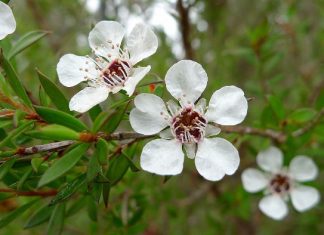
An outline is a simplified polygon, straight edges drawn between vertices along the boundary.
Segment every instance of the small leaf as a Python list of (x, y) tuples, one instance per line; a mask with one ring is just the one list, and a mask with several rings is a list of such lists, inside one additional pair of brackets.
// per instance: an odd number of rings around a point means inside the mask
[(88, 111), (90, 112), (88, 112), (90, 117), (93, 122), (102, 111), (101, 107), (99, 106), (101, 105), (97, 105), (95, 106)]
[(34, 200), (30, 202), (25, 204), (11, 212), (10, 212), (0, 219), (0, 228), (2, 228), (9, 224), (11, 222), (15, 219), (22, 214), (34, 204), (37, 200)]
[(314, 109), (308, 108), (302, 108), (297, 110), (296, 110), (288, 116), (288, 118), (289, 120), (294, 122), (301, 123), (307, 122), (314, 118), (316, 115), (316, 111)]
[(271, 95), (271, 96), (268, 97), (269, 102), (272, 109), (274, 113), (275, 113), (279, 120), (281, 120), (285, 118), (285, 110), (282, 104), (282, 101), (276, 96)]
[(9, 143), (11, 142), (21, 134), (23, 133), (30, 128), (31, 128), (34, 122), (35, 121), (28, 121), (18, 127), (9, 133), (6, 138), (3, 139), (0, 143), (0, 147), (4, 147), (5, 146)]
[(50, 108), (38, 106), (35, 106), (35, 109), (38, 114), (48, 123), (53, 123), (68, 127), (76, 131), (82, 131), (87, 130), (87, 128), (85, 124), (80, 121), (80, 120), (65, 112), (64, 112)]
[(16, 94), (16, 95), (20, 97), (25, 104), (29, 107), (32, 108), (32, 103), (29, 98), (27, 94), (25, 89), (20, 81), (16, 72), (8, 60), (3, 56), (2, 55), (1, 62), (2, 66), (6, 73), (7, 77), (7, 79), (11, 87)]
[(33, 170), (32, 168), (28, 168), (30, 169), (26, 170), (22, 177), (20, 178), (17, 184), (17, 189), (18, 191), (21, 190), (25, 182), (31, 174)]
[(47, 235), (60, 235), (63, 229), (65, 213), (65, 203), (61, 203), (56, 205), (50, 218), (50, 219), (47, 230)]
[(38, 187), (40, 187), (54, 180), (63, 175), (76, 165), (76, 164), (87, 150), (89, 148), (89, 144), (79, 144), (74, 148), (67, 153), (61, 158), (57, 161), (44, 173), (39, 182)]
[(96, 146), (96, 150), (94, 154), (98, 161), (101, 165), (105, 165), (107, 164), (108, 156), (108, 147), (107, 142), (103, 139), (101, 138), (97, 140)]
[(111, 185), (115, 185), (124, 175), (127, 171), (129, 167), (129, 162), (127, 158), (126, 158), (124, 154), (122, 154), (114, 158), (110, 164), (109, 168), (107, 172), (106, 176), (111, 183)]
[(116, 130), (123, 118), (128, 106), (128, 102), (127, 104), (120, 108), (117, 112), (112, 114), (109, 118), (102, 126), (102, 130), (109, 133), (113, 133)]
[(88, 196), (87, 199), (88, 199), (87, 202), (87, 207), (88, 215), (91, 220), (95, 222), (97, 221), (97, 206), (95, 202), (91, 196)]
[(39, 225), (49, 220), (50, 217), (53, 211), (54, 207), (50, 207), (47, 205), (46, 205), (35, 212), (24, 226), (24, 229), (28, 229)]
[(44, 127), (38, 130), (34, 130), (26, 132), (25, 134), (29, 136), (37, 139), (54, 140), (78, 140), (80, 135), (79, 133), (69, 128), (59, 125), (55, 124), (51, 124)]
[(38, 70), (35, 71), (37, 71), (40, 82), (45, 91), (50, 98), (53, 103), (56, 107), (62, 111), (69, 113), (71, 113), (69, 109), (69, 105), (67, 100), (66, 98), (59, 88), (45, 75)]
[(9, 60), (21, 52), (25, 49), (29, 47), (33, 44), (35, 43), (42, 38), (49, 34), (49, 32), (45, 31), (33, 31), (27, 33), (21, 37), (19, 39), (13, 46), (9, 52), (8, 54), (8, 58)]
[(0, 166), (0, 179), (1, 181), (6, 174), (7, 174), (14, 164), (16, 160), (16, 158), (13, 158), (5, 162), (1, 165)]
[(67, 184), (51, 201), (49, 205), (51, 206), (63, 201), (69, 198), (85, 183), (86, 175), (87, 174), (83, 174), (81, 175), (72, 181)]
[(33, 158), (31, 161), (31, 165), (33, 170), (37, 173), (41, 164), (42, 164), (44, 160), (41, 158)]
[[(90, 158), (87, 169), (87, 182), (90, 182), (94, 180), (94, 179), (98, 174), (101, 170), (101, 167), (95, 154)], [(97, 151), (99, 149), (96, 149), (96, 153)]]
[(108, 207), (110, 192), (111, 187), (110, 183), (104, 183), (102, 189), (102, 194), (104, 203), (106, 208)]

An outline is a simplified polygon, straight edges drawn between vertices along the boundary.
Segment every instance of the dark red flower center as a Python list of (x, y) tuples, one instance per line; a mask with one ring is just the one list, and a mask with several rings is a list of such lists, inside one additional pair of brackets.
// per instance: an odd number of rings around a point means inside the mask
[(276, 174), (271, 180), (270, 182), (270, 186), (273, 192), (280, 193), (284, 193), (289, 191), (290, 187), (290, 181), (288, 176), (280, 174)]
[(112, 87), (116, 86), (123, 85), (127, 79), (128, 75), (128, 71), (127, 71), (130, 67), (128, 63), (124, 61), (119, 60), (115, 60), (111, 62), (109, 66), (102, 71), (102, 77), (104, 81), (107, 85)]
[(196, 143), (203, 138), (203, 137), (207, 123), (206, 119), (198, 112), (189, 107), (182, 110), (180, 114), (173, 118), (172, 125), (173, 132), (177, 139), (183, 143)]

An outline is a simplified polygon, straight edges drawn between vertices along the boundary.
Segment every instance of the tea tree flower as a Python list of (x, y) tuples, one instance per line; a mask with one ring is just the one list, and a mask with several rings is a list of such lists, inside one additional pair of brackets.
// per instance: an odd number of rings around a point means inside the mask
[(16, 28), (16, 22), (12, 11), (10, 7), (6, 4), (0, 1), (0, 40), (4, 39), (6, 36), (14, 32)]
[(156, 52), (158, 45), (158, 40), (155, 34), (147, 25), (141, 24), (137, 24), (132, 30), (123, 46), (121, 44), (125, 34), (125, 30), (123, 26), (117, 22), (111, 21), (102, 21), (97, 23), (90, 33), (88, 38), (90, 46), (95, 54), (94, 58), (87, 56), (79, 56), (71, 54), (64, 55), (60, 60), (57, 66), (57, 71), (60, 82), (67, 87), (72, 87), (82, 82), (86, 82), (88, 86), (72, 97), (69, 105), (70, 109), (80, 112), (85, 112), (99, 103), (107, 99), (110, 92), (115, 93), (121, 90), (125, 90), (130, 97), (133, 93), (136, 86), (150, 70), (151, 66), (141, 67), (134, 67), (137, 63)]
[(146, 135), (160, 134), (161, 139), (156, 139), (147, 143), (144, 147), (141, 156), (140, 163), (142, 168), (149, 172), (161, 175), (176, 175), (181, 173), (183, 169), (184, 157), (183, 147), (186, 154), (189, 158), (195, 159), (195, 164), (198, 171), (202, 176), (208, 180), (214, 181), (222, 179), (225, 174), (230, 175), (234, 173), (237, 169), (240, 161), (238, 152), (232, 144), (223, 138), (213, 137), (222, 131), (213, 124), (230, 125), (235, 125), (243, 121), (247, 113), (247, 101), (242, 90), (234, 86), (226, 86), (214, 92), (207, 108), (205, 99), (198, 99), (206, 87), (208, 78), (206, 73), (202, 66), (196, 62), (189, 60), (182, 60), (171, 67), (168, 71), (165, 78), (166, 88), (170, 93), (179, 103), (172, 100), (165, 104), (161, 98), (152, 94), (141, 94), (136, 97), (134, 102), (136, 107), (130, 112), (130, 122), (133, 129), (137, 132)]
[(283, 219), (288, 213), (288, 208), (286, 203), (290, 198), (295, 209), (300, 212), (306, 211), (316, 205), (320, 199), (320, 194), (315, 188), (300, 184), (315, 179), (318, 173), (318, 169), (312, 160), (305, 156), (296, 156), (290, 163), (288, 168), (283, 167), (283, 154), (277, 147), (271, 147), (257, 154), (257, 164), (266, 172), (263, 172), (253, 168), (246, 169), (242, 174), (242, 180), (245, 190), (252, 193), (264, 190), (265, 197), (260, 201), (259, 206), (260, 210), (265, 214), (270, 217), (277, 220)]

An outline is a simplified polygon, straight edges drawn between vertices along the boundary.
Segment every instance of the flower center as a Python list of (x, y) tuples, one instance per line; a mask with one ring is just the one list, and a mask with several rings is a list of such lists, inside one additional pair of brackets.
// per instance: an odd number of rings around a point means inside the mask
[(183, 143), (196, 143), (204, 137), (206, 125), (207, 125), (207, 121), (199, 112), (195, 111), (190, 107), (187, 107), (182, 110), (178, 115), (173, 118), (172, 123), (172, 127), (173, 133), (177, 139)]
[(129, 70), (130, 66), (126, 61), (123, 61), (118, 59), (113, 61), (107, 66), (107, 67), (102, 70), (101, 75), (104, 81), (107, 85), (111, 87), (120, 86), (124, 85), (128, 77)]
[(270, 184), (271, 190), (276, 193), (285, 193), (289, 191), (290, 187), (290, 180), (288, 176), (280, 174), (277, 174), (271, 179)]

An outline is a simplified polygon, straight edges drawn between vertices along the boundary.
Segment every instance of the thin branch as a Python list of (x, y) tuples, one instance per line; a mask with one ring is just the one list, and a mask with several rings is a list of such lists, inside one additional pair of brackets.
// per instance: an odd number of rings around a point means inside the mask
[(55, 196), (58, 192), (57, 190), (41, 191), (17, 191), (13, 189), (1, 189), (0, 187), (0, 193), (12, 193), (18, 196), (35, 196), (46, 197)]
[(316, 126), (321, 119), (324, 115), (324, 108), (322, 108), (315, 117), (302, 128), (297, 130), (292, 133), (293, 138), (294, 137), (298, 137), (304, 134), (309, 131), (315, 126)]

